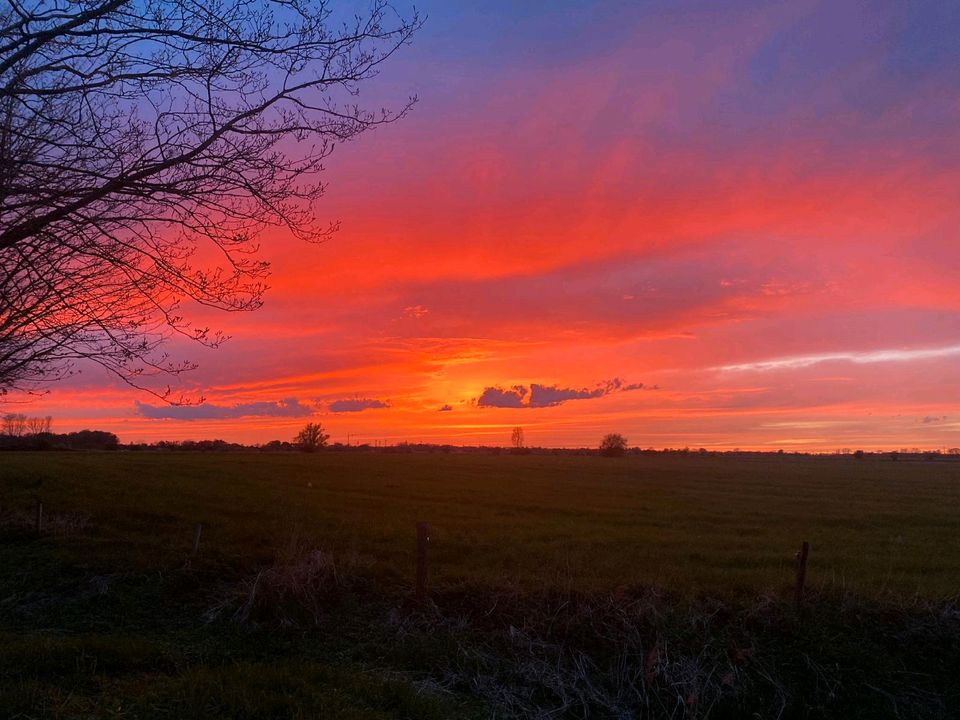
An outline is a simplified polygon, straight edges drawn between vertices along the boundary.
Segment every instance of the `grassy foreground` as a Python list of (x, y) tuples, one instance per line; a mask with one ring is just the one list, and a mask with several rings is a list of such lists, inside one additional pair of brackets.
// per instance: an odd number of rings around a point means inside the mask
[[(957, 717), (960, 691), (960, 617), (955, 600), (960, 584), (960, 463), (791, 457), (591, 457), (347, 454), (4, 453), (0, 458), (0, 712), (10, 717), (321, 717), (342, 718), (585, 717), (925, 717)], [(432, 603), (423, 608), (409, 601), (416, 520), (430, 522)], [(801, 617), (792, 608), (793, 555), (802, 540), (810, 540), (809, 603)], [(36, 535), (35, 506), (44, 504), (44, 531)], [(192, 556), (195, 525), (203, 522), (199, 554)]]

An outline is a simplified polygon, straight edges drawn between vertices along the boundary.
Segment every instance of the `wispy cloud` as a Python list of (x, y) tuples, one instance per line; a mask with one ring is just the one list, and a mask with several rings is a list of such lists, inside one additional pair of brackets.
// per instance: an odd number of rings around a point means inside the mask
[(175, 406), (166, 405), (158, 406), (135, 401), (135, 411), (142, 417), (152, 419), (200, 420), (221, 419), (233, 419), (247, 417), (306, 417), (316, 412), (313, 406), (300, 402), (296, 397), (274, 402), (265, 401), (248, 403), (241, 403), (227, 406), (206, 403), (197, 405)]
[(556, 406), (568, 401), (598, 398), (612, 393), (636, 390), (643, 388), (643, 383), (626, 384), (619, 377), (598, 384), (593, 388), (567, 388), (556, 385), (548, 385), (533, 383), (528, 387), (521, 385), (516, 385), (506, 389), (495, 386), (487, 387), (475, 402), (478, 407), (513, 408), (542, 408)]
[(873, 351), (824, 353), (792, 356), (748, 363), (735, 364), (716, 367), (712, 369), (727, 372), (764, 371), (787, 369), (801, 369), (828, 362), (847, 362), (858, 364), (897, 362), (907, 362), (947, 357), (960, 355), (960, 344), (944, 347), (906, 350), (902, 349), (886, 349)]
[(403, 316), (407, 318), (420, 319), (429, 313), (428, 308), (422, 305), (412, 305), (404, 308), (403, 312)]
[(389, 408), (389, 403), (376, 399), (361, 399), (344, 399), (331, 402), (327, 407), (330, 412), (337, 413), (341, 413), (360, 412), (369, 409), (382, 409)]

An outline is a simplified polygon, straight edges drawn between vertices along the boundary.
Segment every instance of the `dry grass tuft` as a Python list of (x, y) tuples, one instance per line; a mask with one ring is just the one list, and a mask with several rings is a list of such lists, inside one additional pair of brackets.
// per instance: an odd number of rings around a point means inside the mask
[(812, 617), (798, 619), (791, 603), (768, 596), (733, 606), (714, 599), (684, 601), (653, 590), (602, 595), (486, 593), (476, 590), (435, 596), (436, 603), (421, 613), (392, 612), (389, 621), (397, 644), (416, 643), (416, 638), (448, 639), (455, 648), (434, 679), (441, 686), (481, 697), (498, 718), (673, 718), (782, 717), (796, 711), (831, 718), (866, 686), (875, 694), (872, 707), (879, 712), (894, 708), (901, 718), (942, 718), (950, 693), (938, 688), (936, 674), (922, 675), (952, 655), (931, 650), (925, 666), (918, 665), (905, 674), (899, 660), (864, 673), (862, 668), (842, 666), (857, 652), (892, 654), (905, 644), (923, 656), (935, 641), (946, 646), (960, 638), (956, 602), (877, 606), (857, 598), (811, 595)]
[[(91, 515), (83, 513), (54, 513), (48, 515), (45, 510), (42, 520), (41, 534), (58, 536), (74, 534), (85, 531), (91, 525)], [(0, 532), (10, 535), (36, 534), (37, 526), (36, 522), (37, 518), (36, 511), (32, 510), (13, 509), (9, 510), (3, 509), (0, 513)]]
[(279, 554), (273, 565), (263, 569), (228, 593), (228, 598), (206, 613), (209, 620), (226, 618), (235, 623), (247, 625), (275, 625), (283, 627), (303, 627), (317, 625), (327, 616), (329, 610), (337, 606), (348, 596), (369, 587), (368, 570), (373, 563), (355, 552), (345, 553), (338, 556), (327, 550), (306, 548), (294, 536), (284, 552)]

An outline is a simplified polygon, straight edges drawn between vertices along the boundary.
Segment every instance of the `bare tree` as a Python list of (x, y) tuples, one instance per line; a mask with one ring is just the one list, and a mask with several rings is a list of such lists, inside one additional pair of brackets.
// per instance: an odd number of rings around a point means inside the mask
[(410, 103), (395, 111), (362, 109), (353, 99), (359, 88), (418, 29), (420, 18), (399, 16), (385, 0), (375, 0), (365, 15), (338, 19), (328, 0), (11, 0), (0, 12), (0, 392), (31, 388), (67, 373), (77, 359), (96, 362), (132, 384), (168, 398), (170, 393), (148, 378), (183, 372), (194, 364), (172, 359), (164, 350), (165, 341), (178, 334), (212, 347), (224, 339), (217, 331), (190, 323), (182, 313), (191, 303), (233, 312), (259, 308), (269, 267), (257, 257), (259, 233), (268, 226), (281, 226), (307, 241), (323, 241), (336, 226), (318, 223), (313, 209), (324, 188), (317, 176), (334, 145), (404, 115)]
[(46, 416), (44, 417), (29, 417), (27, 420), (27, 426), (28, 434), (36, 436), (50, 433), (52, 425), (52, 416)]
[(511, 443), (514, 450), (522, 450), (524, 447), (524, 432), (522, 427), (517, 426), (512, 430), (511, 437)]
[(21, 437), (26, 433), (28, 419), (26, 415), (18, 413), (9, 413), (3, 416), (3, 434), (12, 437)]

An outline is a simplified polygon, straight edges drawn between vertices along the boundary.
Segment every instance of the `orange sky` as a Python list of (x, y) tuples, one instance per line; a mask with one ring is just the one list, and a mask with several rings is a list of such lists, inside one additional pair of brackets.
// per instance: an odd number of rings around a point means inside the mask
[(530, 445), (595, 445), (606, 431), (623, 432), (634, 446), (811, 449), (960, 446), (960, 204), (960, 13), (948, 3), (851, 2), (713, 3), (552, 3), (519, 11), (509, 4), (430, 3), (422, 34), (367, 90), (368, 102), (397, 104), (413, 92), (422, 98), (410, 117), (337, 149), (326, 172), (330, 187), (317, 212), (343, 224), (328, 243), (310, 247), (278, 232), (263, 237), (263, 254), (274, 266), (266, 305), (253, 315), (192, 316), (224, 329), (233, 339), (215, 352), (177, 343), (174, 353), (202, 363), (180, 386), (206, 397), (205, 406), (167, 408), (90, 368), (19, 410), (53, 415), (59, 432), (90, 426), (114, 431), (125, 441), (216, 437), (251, 442), (290, 438), (309, 418), (322, 420), (335, 439), (508, 444), (512, 426), (522, 425)]

